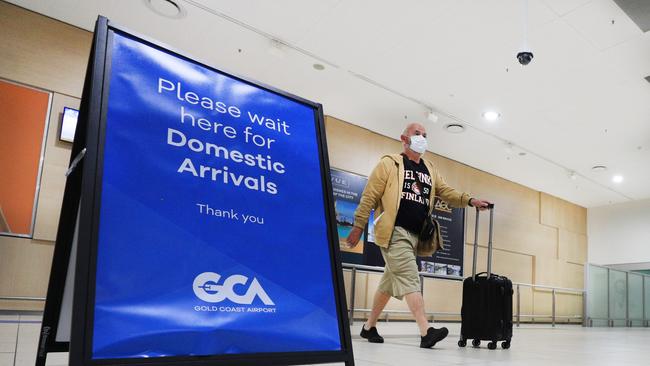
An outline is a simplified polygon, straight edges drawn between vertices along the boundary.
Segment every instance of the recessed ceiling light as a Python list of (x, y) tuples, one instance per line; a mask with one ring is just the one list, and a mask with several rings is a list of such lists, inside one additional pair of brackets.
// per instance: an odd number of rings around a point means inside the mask
[(437, 123), (439, 119), (439, 116), (435, 113), (433, 111), (429, 111), (427, 114), (427, 119), (432, 122), (435, 123)]
[(495, 111), (487, 111), (482, 114), (483, 118), (484, 118), (489, 121), (495, 121), (499, 119), (501, 114)]
[(143, 0), (145, 4), (150, 10), (159, 15), (167, 18), (174, 19), (178, 19), (183, 18), (186, 14), (185, 9), (175, 0)]
[(576, 180), (577, 178), (577, 173), (574, 171), (570, 171), (569, 170), (568, 175), (571, 180)]
[(453, 123), (455, 124), (449, 124), (445, 126), (445, 129), (447, 132), (456, 134), (464, 132), (465, 129), (463, 125)]
[(622, 175), (615, 175), (612, 177), (612, 181), (615, 183), (619, 183), (623, 182), (624, 179)]
[(594, 166), (590, 169), (594, 172), (602, 172), (607, 170), (607, 167), (603, 165), (597, 165), (595, 166)]
[(316, 63), (312, 65), (315, 70), (321, 71), (325, 69), (325, 66), (321, 64)]
[(504, 145), (504, 151), (509, 155), (515, 154), (514, 145), (512, 142), (506, 141)]
[(518, 155), (520, 156), (524, 156), (528, 154), (525, 152), (519, 152)]
[(273, 55), (275, 57), (279, 58), (283, 58), (285, 55), (285, 44), (280, 41), (276, 39), (272, 39), (271, 38), (270, 43), (268, 50), (269, 54)]

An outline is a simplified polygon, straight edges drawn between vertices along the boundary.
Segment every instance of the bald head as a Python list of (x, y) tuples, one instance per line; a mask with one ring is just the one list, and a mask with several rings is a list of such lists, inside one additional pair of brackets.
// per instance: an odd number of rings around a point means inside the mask
[(409, 123), (404, 129), (402, 133), (402, 136), (406, 136), (408, 137), (412, 136), (416, 134), (415, 132), (417, 131), (419, 132), (426, 137), (426, 131), (423, 125), (417, 122), (412, 122), (414, 123)]
[[(423, 153), (427, 145), (425, 140), (427, 136), (425, 127), (421, 123), (415, 122), (413, 123), (409, 123), (404, 129), (400, 138), (403, 144), (404, 151), (407, 155), (414, 154), (418, 156)], [(412, 145), (412, 136), (421, 136), (424, 138), (417, 138), (422, 141), (417, 141), (417, 145)]]

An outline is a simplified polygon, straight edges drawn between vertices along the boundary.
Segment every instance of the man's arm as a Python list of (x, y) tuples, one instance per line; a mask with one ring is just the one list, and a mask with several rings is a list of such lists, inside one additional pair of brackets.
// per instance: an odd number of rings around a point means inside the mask
[(377, 204), (383, 195), (388, 176), (388, 171), (385, 164), (381, 160), (372, 171), (362, 195), (360, 202), (355, 212), (355, 219), (354, 226), (346, 239), (347, 245), (351, 248), (355, 247), (358, 243), (365, 227), (368, 221), (371, 210), (377, 207)]
[(388, 177), (388, 172), (385, 164), (381, 160), (373, 170), (370, 175), (361, 197), (360, 202), (355, 212), (354, 226), (358, 228), (364, 229), (369, 219), (370, 211), (376, 208), (379, 201), (383, 195)]
[(447, 184), (442, 176), (438, 173), (436, 173), (435, 186), (435, 195), (440, 197), (452, 207), (457, 207), (462, 208), (468, 206), (471, 198), (469, 194), (462, 192), (460, 192), (451, 187)]
[(435, 194), (440, 197), (451, 206), (462, 208), (468, 205), (483, 210), (487, 209), (490, 202), (485, 200), (472, 198), (466, 193), (462, 193), (454, 189), (447, 184), (442, 176), (437, 172), (436, 181), (436, 190)]

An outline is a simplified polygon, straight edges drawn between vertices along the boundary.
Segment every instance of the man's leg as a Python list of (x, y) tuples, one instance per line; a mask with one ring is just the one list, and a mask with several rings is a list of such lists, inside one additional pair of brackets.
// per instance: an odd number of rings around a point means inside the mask
[(420, 292), (413, 292), (405, 295), (405, 299), (410, 310), (415, 318), (420, 331), (421, 336), (426, 336), (429, 328), (429, 324), (425, 314), (424, 307), (424, 303), (422, 295)]
[(422, 295), (420, 292), (412, 292), (404, 296), (409, 307), (415, 318), (420, 330), (421, 338), (420, 348), (431, 348), (438, 342), (444, 339), (448, 334), (448, 329), (444, 327), (438, 329), (430, 327), (424, 311), (424, 303)]
[(371, 312), (367, 321), (365, 324), (367, 329), (369, 329), (376, 326), (377, 321), (381, 313), (388, 302), (391, 296), (388, 294), (377, 289), (374, 296), (373, 305)]
[(378, 289), (375, 294), (373, 303), (373, 307), (370, 315), (367, 322), (363, 324), (360, 334), (362, 338), (368, 339), (369, 342), (374, 343), (383, 343), (384, 341), (383, 337), (380, 336), (376, 328), (377, 320), (381, 313), (383, 309), (389, 300), (391, 296), (387, 293)]

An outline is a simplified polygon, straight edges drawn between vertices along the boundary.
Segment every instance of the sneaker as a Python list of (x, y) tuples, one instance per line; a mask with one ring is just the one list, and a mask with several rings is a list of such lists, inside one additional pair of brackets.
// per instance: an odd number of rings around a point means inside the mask
[(372, 327), (368, 330), (365, 329), (365, 325), (363, 325), (361, 331), (360, 336), (363, 338), (367, 339), (371, 343), (383, 343), (384, 341), (383, 337), (379, 335), (376, 327)]
[(426, 336), (421, 337), (421, 341), (420, 348), (432, 348), (438, 342), (442, 340), (447, 337), (448, 333), (448, 329), (445, 327), (438, 329), (433, 327), (429, 327)]

